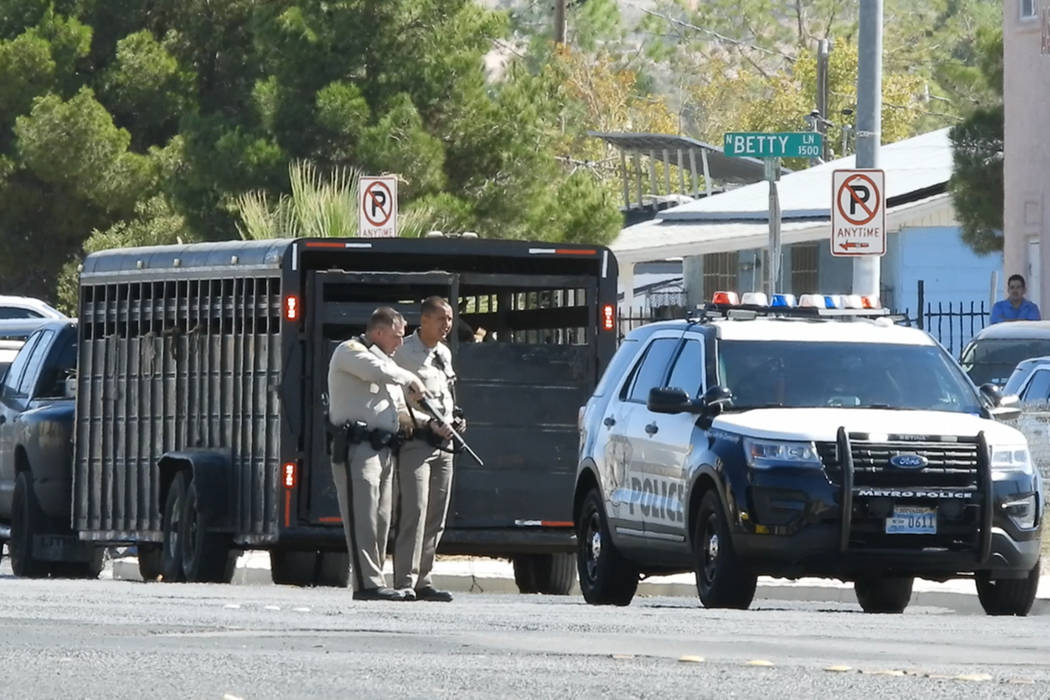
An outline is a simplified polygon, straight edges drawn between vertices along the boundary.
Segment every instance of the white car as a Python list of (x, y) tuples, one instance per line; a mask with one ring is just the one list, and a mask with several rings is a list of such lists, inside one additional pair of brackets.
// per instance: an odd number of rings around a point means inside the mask
[(67, 316), (44, 301), (31, 297), (0, 295), (0, 320), (29, 319), (66, 319)]

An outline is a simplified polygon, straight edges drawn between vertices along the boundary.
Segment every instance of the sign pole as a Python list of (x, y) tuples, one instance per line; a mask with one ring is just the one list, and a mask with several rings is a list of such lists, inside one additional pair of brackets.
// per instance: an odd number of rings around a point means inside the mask
[(769, 184), (769, 203), (768, 210), (769, 232), (768, 251), (767, 284), (768, 293), (771, 297), (777, 291), (781, 261), (781, 212), (779, 202), (777, 183), (779, 167), (779, 158), (764, 158), (766, 180)]
[[(883, 0), (861, 0), (858, 41), (858, 100), (856, 134), (856, 168), (878, 169), (878, 158), (881, 133), (881, 89)], [(863, 295), (880, 295), (880, 258), (876, 256), (860, 256), (853, 260), (853, 293)]]
[(768, 220), (769, 224), (768, 255), (765, 285), (770, 295), (775, 294), (781, 283), (780, 272), (782, 255), (781, 238), (781, 212), (777, 187), (781, 158), (820, 158), (823, 151), (823, 138), (820, 132), (792, 132), (776, 133), (754, 132), (725, 132), (723, 139), (723, 151), (726, 156), (762, 159), (765, 177), (769, 184)]

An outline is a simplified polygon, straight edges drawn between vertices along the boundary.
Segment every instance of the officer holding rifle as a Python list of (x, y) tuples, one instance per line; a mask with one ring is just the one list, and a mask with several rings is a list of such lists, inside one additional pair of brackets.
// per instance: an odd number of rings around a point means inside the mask
[(425, 412), (428, 418), (425, 423), (414, 427), (412, 437), (401, 448), (397, 467), (399, 510), (394, 556), (394, 587), (400, 590), (413, 591), (416, 599), (431, 601), (452, 601), (450, 592), (435, 588), (431, 577), (437, 547), (443, 534), (451, 493), (453, 465), (453, 439), (465, 428), (465, 422), (455, 406), (454, 389), (456, 375), (453, 370), (451, 353), (444, 341), (452, 327), (453, 315), (449, 303), (441, 297), (433, 296), (423, 300), (419, 327), (394, 354), (394, 359), (402, 368), (419, 376), (425, 384), (427, 395), (411, 400), (417, 409), (412, 415)]
[(354, 600), (410, 600), (416, 598), (411, 587), (398, 590), (387, 586), (383, 572), (391, 519), (392, 479), (398, 450), (422, 416), (413, 417), (405, 399), (420, 400), (427, 388), (415, 373), (398, 366), (391, 357), (404, 341), (405, 321), (399, 312), (387, 306), (375, 309), (368, 322), (365, 335), (342, 342), (333, 352), (328, 371), (329, 417), (333, 432), (331, 465), (351, 562)]

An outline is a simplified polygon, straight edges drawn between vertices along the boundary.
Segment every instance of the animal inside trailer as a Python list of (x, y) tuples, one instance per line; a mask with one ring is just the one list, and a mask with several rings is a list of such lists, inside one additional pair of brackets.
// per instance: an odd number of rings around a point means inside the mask
[(461, 239), (299, 239), (195, 244), (105, 251), (86, 258), (81, 278), (79, 358), (73, 522), (83, 539), (137, 543), (143, 578), (229, 581), (236, 555), (245, 549), (269, 549), (273, 579), (278, 583), (346, 585), (348, 562), (331, 474), (324, 403), (328, 360), (336, 344), (362, 331), (374, 307), (389, 304), (403, 313), (413, 331), (421, 299), (436, 294), (453, 301), (453, 330), (448, 340), (458, 376), (457, 399), (468, 417), (467, 440), (486, 462), (483, 468), (458, 454), (448, 523), (440, 552), (513, 557), (521, 589), (566, 593), (574, 581), (570, 494), (578, 446), (577, 409), (586, 401), (615, 348), (616, 262), (608, 250), (598, 247)]

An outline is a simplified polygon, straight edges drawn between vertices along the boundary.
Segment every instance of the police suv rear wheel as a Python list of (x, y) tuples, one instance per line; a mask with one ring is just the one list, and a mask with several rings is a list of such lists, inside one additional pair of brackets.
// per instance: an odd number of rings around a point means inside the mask
[(914, 579), (913, 577), (880, 577), (857, 579), (854, 583), (855, 593), (859, 603), (865, 613), (879, 613), (898, 614), (902, 613), (910, 602)]
[(636, 591), (639, 582), (637, 570), (619, 554), (612, 542), (598, 489), (592, 489), (585, 498), (577, 522), (577, 565), (580, 588), (586, 601), (594, 605), (629, 605)]
[(991, 579), (987, 571), (977, 572), (976, 581), (978, 596), (983, 609), (989, 615), (1005, 615), (1026, 616), (1032, 607), (1038, 588), (1041, 562), (1037, 561), (1034, 567), (1024, 579)]
[(696, 563), (696, 583), (700, 600), (705, 608), (724, 608), (747, 609), (753, 600), (757, 585), (757, 577), (746, 570), (737, 558), (730, 538), (729, 531), (717, 494), (709, 490), (704, 496), (697, 512), (693, 546)]

